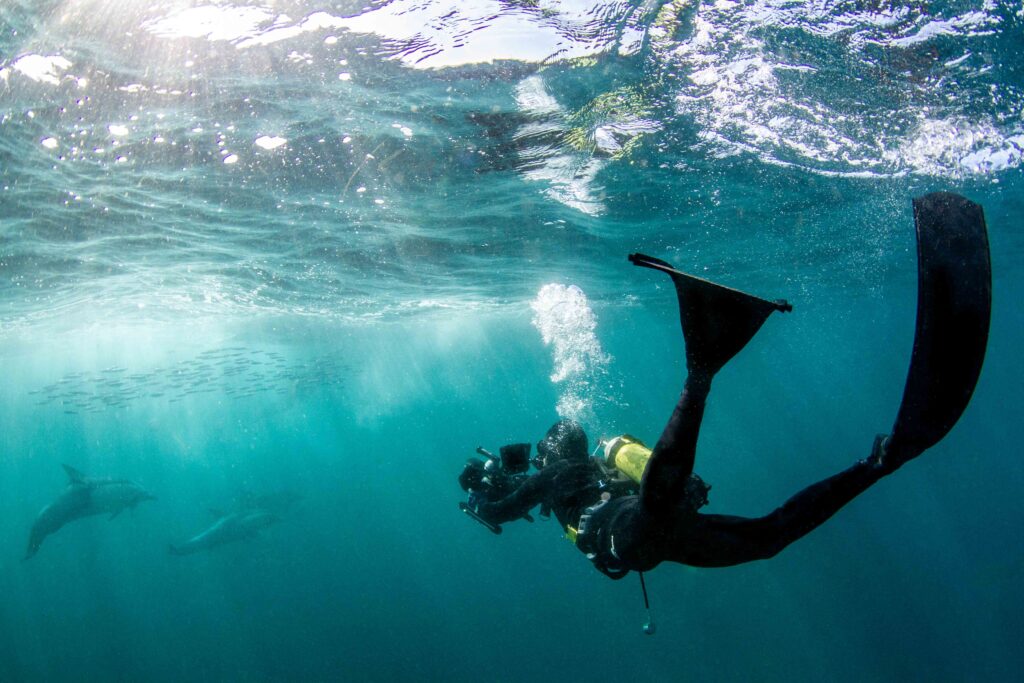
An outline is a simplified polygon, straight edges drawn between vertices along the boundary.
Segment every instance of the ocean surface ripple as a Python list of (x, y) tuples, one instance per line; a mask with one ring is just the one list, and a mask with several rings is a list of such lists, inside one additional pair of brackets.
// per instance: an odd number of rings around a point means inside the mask
[(8, 330), (58, 321), (72, 327), (76, 316), (164, 320), (263, 313), (363, 320), (527, 302), (553, 270), (569, 266), (599, 299), (623, 295), (607, 264), (638, 247), (665, 252), (681, 248), (714, 271), (757, 270), (751, 262), (778, 257), (794, 263), (793, 279), (816, 279), (826, 272), (862, 272), (880, 231), (841, 218), (867, 200), (882, 224), (900, 220), (910, 192), (929, 187), (985, 187), (1017, 174), (1024, 156), (1021, 4), (1001, 1), (930, 3), (670, 0), (666, 2), (365, 2), (174, 0), (146, 3), (82, 0), (40, 2), (16, 0), (0, 7), (0, 313)]

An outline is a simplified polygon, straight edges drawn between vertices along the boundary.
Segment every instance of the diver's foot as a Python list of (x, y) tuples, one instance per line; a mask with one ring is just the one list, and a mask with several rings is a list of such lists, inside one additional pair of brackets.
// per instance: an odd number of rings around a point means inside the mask
[(866, 461), (875, 469), (884, 474), (888, 474), (896, 470), (903, 463), (898, 461), (888, 451), (888, 446), (891, 441), (891, 436), (886, 434), (879, 434), (875, 438), (870, 455)]
[(892, 435), (880, 434), (875, 437), (870, 457), (866, 460), (882, 474), (890, 474), (907, 462), (921, 453), (910, 453), (904, 449), (892, 448)]

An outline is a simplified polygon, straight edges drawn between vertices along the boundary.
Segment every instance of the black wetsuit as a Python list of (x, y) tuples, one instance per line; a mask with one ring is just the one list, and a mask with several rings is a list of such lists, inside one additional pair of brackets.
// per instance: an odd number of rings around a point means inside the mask
[[(841, 473), (805, 488), (768, 515), (756, 518), (700, 513), (687, 487), (693, 469), (696, 441), (711, 380), (691, 375), (675, 409), (652, 454), (638, 494), (613, 498), (589, 519), (587, 539), (577, 542), (599, 569), (616, 579), (629, 570), (646, 571), (666, 560), (699, 567), (723, 567), (771, 557), (815, 528), (887, 473), (877, 463), (864, 459)], [(561, 460), (539, 471), (506, 498), (480, 505), (477, 513), (495, 524), (516, 520), (540, 503), (549, 506), (562, 526), (577, 528), (582, 513), (600, 501), (602, 472), (593, 462), (577, 463)]]
[(689, 374), (682, 395), (647, 464), (638, 495), (620, 495), (601, 506), (601, 470), (575, 448), (500, 500), (479, 504), (477, 514), (494, 524), (517, 519), (541, 502), (550, 507), (564, 527), (578, 528), (581, 515), (587, 514), (586, 532), (577, 537), (577, 544), (604, 573), (617, 578), (630, 570), (645, 571), (666, 560), (699, 567), (721, 567), (769, 558), (826, 521), (841, 508), (881, 478), (941, 440), (960, 417), (974, 390), (985, 354), (991, 308), (991, 271), (986, 228), (981, 206), (952, 193), (935, 193), (913, 200), (919, 259), (918, 319), (911, 365), (901, 406), (890, 437), (877, 439), (871, 457), (829, 478), (805, 488), (768, 515), (757, 518), (701, 514), (692, 483), (696, 443), (711, 382), (717, 371), (744, 347), (772, 312), (792, 309), (784, 300), (768, 301), (679, 272), (666, 262), (643, 254), (629, 255), (632, 263), (670, 275), (676, 289)]
[(594, 463), (573, 463), (563, 460), (546, 467), (528, 478), (510, 495), (492, 502), (482, 503), (477, 511), (485, 519), (496, 524), (500, 524), (518, 519), (538, 505), (542, 505), (550, 509), (563, 527), (575, 526), (584, 510), (599, 499), (601, 491), (599, 484), (602, 474)]

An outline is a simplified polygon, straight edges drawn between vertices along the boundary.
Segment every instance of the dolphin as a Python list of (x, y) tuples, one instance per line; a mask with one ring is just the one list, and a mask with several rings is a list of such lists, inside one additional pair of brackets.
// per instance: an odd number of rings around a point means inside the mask
[(169, 550), (172, 555), (186, 555), (212, 549), (219, 546), (256, 537), (260, 531), (280, 521), (280, 517), (272, 512), (249, 509), (222, 515), (207, 529), (180, 545), (170, 545)]
[(66, 524), (80, 518), (110, 513), (109, 519), (116, 518), (124, 509), (133, 509), (139, 502), (157, 499), (137, 483), (126, 480), (102, 479), (90, 479), (74, 468), (63, 464), (70, 484), (58, 498), (40, 512), (31, 529), (25, 561), (33, 557), (46, 537), (62, 528)]
[[(288, 513), (302, 499), (301, 495), (292, 491), (284, 490), (275, 492), (256, 494), (245, 490), (234, 499), (233, 511), (239, 512), (260, 510), (280, 515)], [(217, 514), (219, 518), (223, 514)]]

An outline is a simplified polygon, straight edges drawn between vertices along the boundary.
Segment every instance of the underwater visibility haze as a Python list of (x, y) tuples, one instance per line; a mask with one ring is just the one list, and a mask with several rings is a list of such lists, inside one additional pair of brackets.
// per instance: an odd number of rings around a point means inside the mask
[[(0, 681), (584, 681), (621, 679), (723, 681), (1010, 681), (1024, 676), (1024, 565), (1021, 370), (1024, 282), (1024, 9), (1010, 0), (793, 2), (788, 0), (561, 2), (541, 0), (0, 0)], [(905, 384), (915, 328), (917, 267), (912, 199), (942, 189), (983, 205), (992, 253), (992, 320), (987, 355), (973, 399), (949, 436), (773, 559), (716, 570), (665, 564), (644, 575), (658, 634), (644, 636), (645, 608), (636, 576), (609, 582), (574, 548), (555, 520), (509, 523), (498, 537), (459, 512), (458, 472), (476, 448), (537, 441), (560, 416), (582, 422), (591, 444), (626, 432), (655, 443), (687, 375), (675, 296), (667, 278), (630, 265), (626, 255), (642, 251), (701, 277), (794, 307), (772, 319), (715, 380), (697, 450), (696, 471), (710, 486), (708, 513), (762, 516), (800, 489), (868, 457), (875, 435), (891, 429)]]

